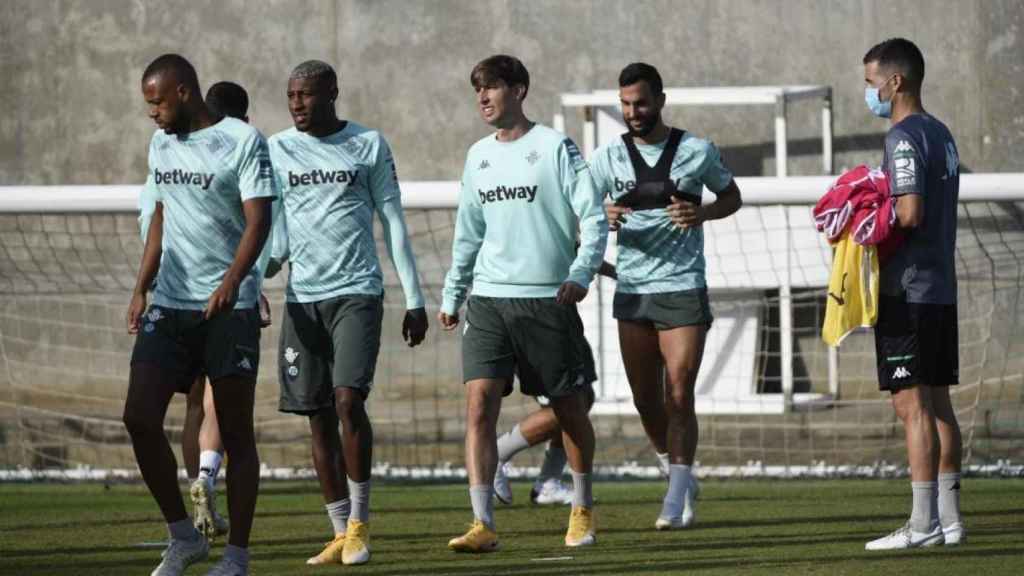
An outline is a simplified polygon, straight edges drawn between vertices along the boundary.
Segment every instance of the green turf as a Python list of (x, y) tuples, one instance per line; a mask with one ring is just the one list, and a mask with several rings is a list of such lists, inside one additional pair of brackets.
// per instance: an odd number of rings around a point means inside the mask
[[(908, 516), (909, 494), (908, 480), (758, 481), (704, 481), (697, 526), (691, 530), (662, 533), (652, 530), (664, 486), (661, 482), (600, 483), (595, 487), (599, 526), (597, 547), (570, 551), (562, 545), (568, 509), (531, 506), (527, 501), (528, 484), (514, 484), (517, 505), (499, 508), (496, 515), (504, 550), (487, 556), (457, 555), (446, 550), (446, 540), (462, 531), (470, 518), (467, 490), (463, 485), (376, 485), (373, 492), (372, 563), (361, 567), (306, 567), (303, 562), (329, 538), (329, 527), (315, 483), (265, 483), (261, 492), (252, 546), (252, 575), (332, 574), (681, 574), (878, 574), (888, 576), (951, 574), (1024, 574), (1024, 480), (967, 479), (964, 483), (964, 509), (970, 537), (967, 546), (891, 553), (866, 553), (862, 544), (895, 528)], [(138, 544), (166, 538), (156, 507), (142, 485), (21, 485), (0, 485), (0, 574), (37, 575), (148, 574), (158, 561), (159, 549), (143, 549)], [(210, 562), (191, 568), (187, 574), (203, 575)], [(218, 545), (210, 558), (221, 557)]]

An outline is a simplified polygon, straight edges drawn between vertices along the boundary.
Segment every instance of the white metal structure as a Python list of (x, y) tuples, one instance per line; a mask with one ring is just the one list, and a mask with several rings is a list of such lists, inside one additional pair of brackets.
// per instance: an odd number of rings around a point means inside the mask
[[(733, 218), (709, 223), (705, 228), (709, 286), (715, 293), (716, 302), (728, 302), (735, 291), (761, 291), (785, 286), (812, 288), (826, 286), (831, 262), (831, 250), (813, 228), (809, 207), (823, 194), (834, 178), (827, 176), (785, 178), (736, 178), (747, 206)], [(789, 346), (781, 349), (783, 394), (756, 394), (753, 359), (757, 351), (757, 315), (749, 299), (736, 299), (736, 305), (719, 315), (712, 330), (698, 388), (698, 410), (703, 413), (778, 413), (835, 396), (838, 391), (837, 365), (831, 357), (830, 395), (793, 395), (792, 352), (792, 310), (784, 308), (780, 297), (780, 344), (790, 338)], [(139, 186), (31, 186), (23, 187), (0, 187), (0, 213), (45, 213), (136, 212)], [(603, 401), (595, 407), (596, 412), (632, 413), (629, 394), (619, 364), (614, 326), (607, 308), (615, 286), (605, 281), (598, 284), (580, 311), (602, 366), (600, 390)], [(1010, 174), (964, 174), (961, 179), (961, 201), (1019, 201), (1024, 184), (1024, 173)], [(403, 182), (403, 202), (408, 209), (456, 208), (460, 184), (454, 181)]]
[[(800, 100), (821, 99), (821, 124), (823, 148), (822, 171), (825, 175), (833, 172), (832, 133), (832, 91), (829, 85), (794, 85), (783, 86), (665, 88), (666, 106), (770, 105), (774, 107), (775, 152), (776, 158), (776, 177), (788, 177), (787, 161), (788, 155), (787, 107), (789, 103)], [(554, 117), (554, 128), (564, 132), (564, 109), (569, 108), (583, 108), (584, 114), (582, 149), (585, 156), (600, 144), (596, 136), (595, 111), (602, 108), (619, 108), (618, 90), (596, 90), (589, 93), (570, 93), (562, 95), (560, 103), (562, 111)]]

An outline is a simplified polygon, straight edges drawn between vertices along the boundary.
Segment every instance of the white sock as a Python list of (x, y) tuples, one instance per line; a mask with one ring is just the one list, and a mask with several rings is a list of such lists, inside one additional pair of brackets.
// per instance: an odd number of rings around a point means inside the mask
[(670, 456), (668, 452), (663, 453), (656, 453), (660, 471), (664, 477), (668, 477), (669, 473), (670, 460)]
[(335, 535), (344, 534), (347, 528), (347, 524), (351, 511), (351, 502), (350, 498), (346, 498), (326, 504), (325, 507)]
[(578, 473), (574, 471), (572, 473), (574, 492), (572, 507), (577, 508), (581, 507), (589, 509), (593, 508), (592, 483), (592, 475), (589, 473)]
[(517, 423), (512, 430), (498, 437), (497, 442), (499, 465), (510, 460), (516, 454), (530, 447), (529, 443), (521, 433), (520, 427)]
[(213, 450), (203, 450), (200, 455), (199, 463), (200, 467), (198, 478), (206, 481), (212, 487), (215, 483), (216, 479), (222, 460), (222, 456), (220, 452)]
[(470, 486), (470, 495), (472, 507), (475, 519), (480, 521), (492, 530), (494, 530), (493, 505), (493, 483), (486, 485), (478, 485)]
[(369, 480), (362, 482), (357, 482), (347, 479), (351, 503), (351, 507), (350, 518), (364, 523), (368, 522), (369, 501), (370, 491), (370, 484)]
[(690, 477), (691, 473), (690, 466), (673, 464), (669, 466), (669, 485), (663, 503), (663, 507), (660, 516), (665, 519), (669, 519), (678, 518), (682, 516), (684, 506), (685, 494), (690, 484)]
[(915, 532), (928, 533), (938, 520), (936, 500), (937, 482), (912, 482), (913, 506), (910, 521), (910, 526)]
[(961, 473), (938, 473), (938, 486), (937, 505), (939, 518), (942, 525), (946, 527), (961, 521), (960, 505)]

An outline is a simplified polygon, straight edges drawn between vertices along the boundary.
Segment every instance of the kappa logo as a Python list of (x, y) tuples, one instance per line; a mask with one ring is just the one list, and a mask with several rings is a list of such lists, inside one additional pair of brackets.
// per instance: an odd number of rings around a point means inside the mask
[(253, 368), (250, 359), (247, 357), (243, 356), (242, 360), (238, 363), (238, 367), (243, 369), (247, 371), (252, 371)]
[(526, 159), (530, 165), (534, 165), (540, 159), (540, 155), (533, 149), (526, 157)]
[(490, 166), (489, 162), (485, 159), (479, 164), (478, 170), (484, 170), (490, 167)]
[(284, 354), (285, 359), (289, 364), (293, 364), (300, 354), (291, 347), (287, 347)]
[(166, 317), (162, 313), (161, 309), (153, 307), (147, 314), (146, 317), (150, 322), (156, 322)]
[(912, 145), (906, 140), (900, 140), (894, 150), (894, 154), (907, 153), (913, 153), (914, 149)]
[(907, 378), (911, 376), (911, 372), (907, 368), (903, 366), (898, 366), (892, 374), (892, 378), (898, 379), (902, 379)]

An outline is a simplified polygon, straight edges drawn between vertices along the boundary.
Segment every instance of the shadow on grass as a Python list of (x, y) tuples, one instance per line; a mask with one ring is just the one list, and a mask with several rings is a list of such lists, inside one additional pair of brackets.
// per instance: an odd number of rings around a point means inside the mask
[(631, 574), (681, 572), (722, 568), (726, 569), (773, 568), (785, 574), (802, 566), (822, 566), (849, 562), (868, 563), (926, 556), (932, 557), (967, 558), (1018, 557), (1023, 548), (1008, 548), (915, 550), (898, 553), (862, 553), (831, 556), (801, 556), (783, 560), (760, 557), (741, 556), (706, 558), (689, 558), (662, 561), (646, 559), (639, 563), (635, 558), (627, 561), (616, 561), (601, 553), (605, 549), (581, 550), (566, 550), (565, 555), (574, 557), (570, 562), (539, 562), (524, 553), (520, 564), (512, 564), (517, 560), (502, 552), (492, 555), (457, 555), (453, 553), (450, 558), (434, 559), (422, 559), (414, 563), (403, 561), (381, 563), (375, 561), (365, 568), (384, 567), (387, 573), (396, 576), (417, 576), (423, 574), (523, 574), (540, 576), (573, 573), (600, 574)]

